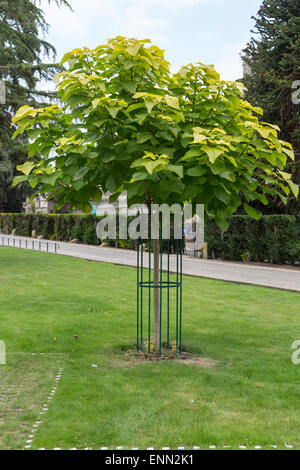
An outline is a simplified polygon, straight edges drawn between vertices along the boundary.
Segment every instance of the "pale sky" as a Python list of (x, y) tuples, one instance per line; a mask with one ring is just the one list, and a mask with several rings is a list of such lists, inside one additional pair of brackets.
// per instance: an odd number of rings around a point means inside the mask
[(172, 63), (172, 71), (176, 71), (184, 64), (198, 61), (208, 64), (214, 64), (222, 79), (229, 80), (235, 80), (242, 77), (242, 64), (239, 54), (251, 36), (250, 31), (254, 25), (251, 16), (256, 14), (263, 0), (69, 0), (74, 10), (73, 14), (64, 8), (60, 10), (54, 5), (49, 7), (44, 0), (42, 6), (46, 15), (46, 19), (50, 25), (48, 40), (56, 47), (59, 61), (66, 52), (75, 48), (85, 46), (93, 48), (100, 44), (105, 43), (107, 39), (120, 35), (142, 39), (150, 38), (152, 42), (165, 50), (166, 59)]

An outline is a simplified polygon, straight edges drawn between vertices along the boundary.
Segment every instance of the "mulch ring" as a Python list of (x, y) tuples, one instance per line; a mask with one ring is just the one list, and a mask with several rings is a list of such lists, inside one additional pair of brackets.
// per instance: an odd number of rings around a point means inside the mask
[(141, 351), (137, 352), (138, 351), (129, 350), (125, 352), (125, 357), (129, 359), (142, 360), (150, 361), (155, 362), (169, 360), (174, 360), (183, 364), (190, 365), (196, 365), (203, 368), (210, 368), (218, 366), (218, 361), (214, 359), (206, 357), (193, 357), (192, 354), (182, 350), (181, 355), (178, 355), (174, 349), (170, 349), (168, 350), (163, 350), (161, 356), (153, 352), (148, 353), (148, 352)]

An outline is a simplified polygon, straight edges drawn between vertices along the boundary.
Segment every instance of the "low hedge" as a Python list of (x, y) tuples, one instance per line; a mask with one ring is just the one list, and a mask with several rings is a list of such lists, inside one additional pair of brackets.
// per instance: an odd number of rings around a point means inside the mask
[[(43, 236), (43, 238), (51, 240), (64, 241), (68, 242), (76, 238), (79, 243), (84, 243), (94, 245), (101, 243), (96, 234), (96, 226), (102, 217), (94, 215), (68, 214), (0, 214), (0, 230), (4, 233), (11, 233), (15, 229), (17, 235), (31, 237), (33, 230), (37, 236)], [(108, 242), (115, 246), (115, 240)]]
[[(279, 264), (289, 263), (293, 264), (300, 263), (300, 218), (287, 215), (267, 215), (256, 221), (247, 216), (232, 216), (230, 227), (226, 233), (222, 232), (216, 225), (212, 219), (207, 220), (205, 226), (205, 239), (208, 244), (208, 253), (210, 258), (237, 261), (265, 262)], [(96, 245), (102, 242), (96, 236), (96, 225), (103, 218), (95, 215), (67, 214), (0, 214), (0, 230), (4, 233), (11, 233), (15, 229), (17, 235), (30, 237), (34, 229), (37, 237), (41, 235), (46, 239), (61, 241), (70, 241), (75, 238), (81, 243), (92, 244)], [(111, 246), (130, 249), (135, 248), (136, 242), (129, 240), (105, 240)]]
[[(96, 227), (99, 222), (104, 216), (76, 214), (0, 214), (0, 231), (7, 234), (11, 234), (15, 229), (15, 234), (21, 236), (31, 237), (34, 230), (36, 237), (43, 236), (44, 239), (68, 242), (75, 239), (80, 243), (95, 245), (100, 244), (104, 242), (111, 246), (127, 249), (135, 249), (137, 244), (136, 241), (129, 239), (118, 239), (118, 225), (117, 228), (117, 240), (113, 239), (98, 240), (96, 233)], [(175, 249), (171, 228), (171, 241), (170, 251), (174, 253)], [(168, 250), (166, 241), (163, 247), (164, 251)], [(128, 224), (135, 218), (131, 216), (128, 219)]]
[(294, 216), (284, 215), (270, 215), (264, 216), (258, 221), (253, 220), (248, 216), (241, 215), (232, 217), (229, 229), (224, 233), (210, 220), (206, 225), (206, 240), (208, 244), (210, 257), (236, 261), (241, 261), (262, 262), (278, 264), (290, 263), (291, 264), (300, 263), (300, 219)]

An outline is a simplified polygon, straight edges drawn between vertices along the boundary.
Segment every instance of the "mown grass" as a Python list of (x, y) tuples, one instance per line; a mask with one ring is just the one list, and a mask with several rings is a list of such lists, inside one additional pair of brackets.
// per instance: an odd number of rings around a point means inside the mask
[[(0, 247), (0, 339), (6, 342), (8, 366), (0, 366), (0, 378), (9, 372), (15, 393), (24, 398), (21, 408), (25, 410), (25, 429), (34, 421), (38, 406), (50, 389), (56, 366), (51, 353), (69, 353), (57, 392), (34, 439), (33, 448), (139, 447), (201, 447), (230, 445), (236, 449), (240, 444), (251, 446), (260, 445), (264, 446), (289, 444), (300, 446), (299, 432), (300, 414), (299, 402), (300, 368), (291, 363), (291, 343), (300, 337), (300, 295), (296, 293), (188, 277), (184, 277), (184, 319), (183, 344), (196, 357), (208, 357), (218, 361), (217, 367), (204, 368), (178, 361), (147, 362), (132, 361), (125, 357), (124, 351), (134, 348), (136, 331), (136, 269), (47, 254)], [(10, 411), (7, 426), (0, 426), (0, 448), (21, 448), (25, 434), (22, 423)], [(21, 367), (15, 359), (22, 351), (27, 359), (33, 353), (45, 353), (44, 365), (35, 369), (31, 394), (24, 390), (21, 379), (27, 375), (26, 363)], [(7, 380), (0, 381), (0, 395), (5, 388)], [(41, 389), (37, 391), (34, 384), (41, 384)]]
[(40, 418), (40, 414), (42, 407), (47, 401), (51, 387), (55, 381), (55, 377), (64, 360), (63, 355), (45, 355), (26, 353), (12, 353), (10, 352), (7, 365), (0, 365), (0, 449), (20, 449), (24, 448), (25, 442), (32, 431), (34, 423)]

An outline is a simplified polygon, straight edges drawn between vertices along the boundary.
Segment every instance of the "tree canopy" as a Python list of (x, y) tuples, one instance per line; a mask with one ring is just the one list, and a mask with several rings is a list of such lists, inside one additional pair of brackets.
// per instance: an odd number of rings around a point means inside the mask
[(294, 162), (288, 162), (287, 171), (292, 173), (295, 181), (300, 183), (300, 103), (292, 102), (293, 83), (300, 80), (300, 42), (299, 38), (300, 26), (300, 0), (264, 0), (255, 19), (255, 27), (252, 38), (244, 51), (244, 60), (250, 67), (251, 72), (245, 76), (244, 82), (248, 89), (247, 98), (253, 105), (264, 107), (264, 120), (276, 124), (281, 128), (280, 137), (293, 145), (296, 157)]
[[(0, 6), (0, 80), (5, 83), (6, 91), (6, 105), (0, 105), (0, 211), (9, 211), (14, 212), (21, 211), (23, 201), (30, 188), (27, 184), (13, 189), (11, 185), (13, 177), (16, 173), (15, 166), (26, 161), (28, 140), (26, 136), (19, 136), (13, 144), (12, 139), (11, 118), (20, 106), (25, 104), (35, 106), (48, 103), (55, 94), (37, 90), (37, 84), (40, 79), (50, 80), (58, 70), (57, 64), (44, 64), (41, 56), (45, 56), (50, 60), (55, 60), (55, 48), (40, 37), (40, 33), (47, 33), (48, 27), (41, 7), (43, 2), (31, 0), (2, 0)], [(51, 0), (59, 6), (69, 6), (65, 0)]]
[[(31, 141), (28, 161), (18, 168), (23, 174), (15, 178), (14, 185), (27, 181), (40, 192), (56, 195), (58, 207), (69, 201), (71, 205), (87, 212), (91, 210), (90, 201), (100, 201), (103, 192), (109, 191), (115, 200), (122, 191), (127, 191), (129, 204), (147, 202), (163, 203), (184, 202), (203, 203), (207, 212), (214, 215), (218, 224), (226, 229), (228, 225), (227, 219), (242, 205), (250, 217), (259, 218), (261, 214), (251, 205), (256, 199), (267, 205), (267, 194), (278, 195), (285, 203), (290, 192), (298, 196), (298, 187), (284, 170), (288, 159), (294, 160), (292, 145), (278, 138), (279, 127), (259, 121), (257, 115), (262, 115), (262, 109), (254, 107), (244, 100), (243, 84), (221, 80), (212, 65), (189, 64), (172, 76), (161, 49), (151, 44), (149, 40), (138, 40), (118, 37), (94, 49), (77, 49), (65, 55), (61, 63), (69, 68), (56, 76), (58, 95), (63, 105), (38, 108), (26, 106), (18, 110), (12, 121), (17, 127), (14, 137), (18, 138), (25, 130)], [(36, 152), (42, 157), (38, 163), (32, 160)]]

